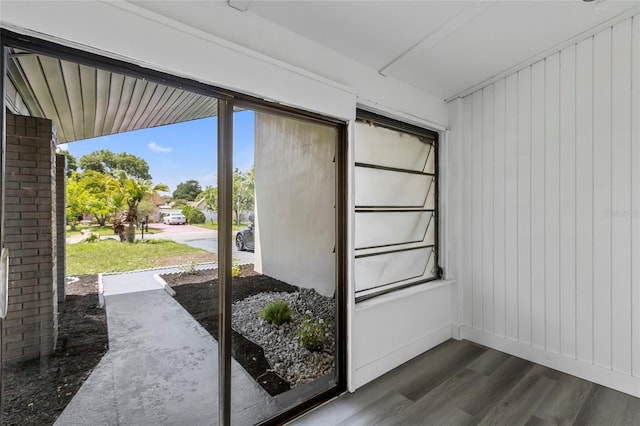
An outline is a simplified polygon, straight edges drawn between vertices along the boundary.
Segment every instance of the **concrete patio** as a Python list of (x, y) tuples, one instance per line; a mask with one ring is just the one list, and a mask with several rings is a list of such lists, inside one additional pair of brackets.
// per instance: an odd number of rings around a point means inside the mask
[[(218, 423), (218, 343), (169, 294), (154, 278), (154, 274), (176, 272), (174, 268), (131, 273), (104, 275), (102, 281), (109, 336), (109, 350), (57, 421), (55, 425), (185, 425), (214, 425)], [(233, 361), (232, 376), (235, 397), (232, 401), (233, 424), (252, 424), (282, 409), (249, 375), (237, 362)]]

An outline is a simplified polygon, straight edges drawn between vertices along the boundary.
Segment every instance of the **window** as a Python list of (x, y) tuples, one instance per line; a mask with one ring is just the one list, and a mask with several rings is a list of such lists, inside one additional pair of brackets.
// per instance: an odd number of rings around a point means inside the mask
[(438, 266), (437, 173), (437, 133), (360, 110), (357, 114), (355, 137), (355, 274), (356, 302), (412, 285), (440, 278), (440, 270)]

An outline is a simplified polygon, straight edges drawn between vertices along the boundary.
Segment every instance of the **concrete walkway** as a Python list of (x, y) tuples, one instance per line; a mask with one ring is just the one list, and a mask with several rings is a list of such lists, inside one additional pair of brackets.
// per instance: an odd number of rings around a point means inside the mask
[[(218, 344), (153, 278), (153, 274), (172, 272), (174, 268), (125, 274), (103, 275), (102, 280), (108, 322), (109, 350), (58, 419), (55, 425), (218, 425)], [(240, 425), (253, 424), (274, 414), (281, 409), (274, 400), (260, 387), (236, 361), (232, 363), (232, 423)]]

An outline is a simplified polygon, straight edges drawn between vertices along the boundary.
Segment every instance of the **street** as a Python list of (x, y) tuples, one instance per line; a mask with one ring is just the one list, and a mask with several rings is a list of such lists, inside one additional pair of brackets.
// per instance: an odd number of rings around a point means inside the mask
[[(189, 245), (196, 248), (200, 248), (214, 253), (218, 253), (218, 246), (217, 231), (202, 228), (190, 225), (169, 225), (158, 223), (154, 223), (151, 227), (162, 230), (162, 233), (152, 234), (145, 234), (144, 239), (168, 239), (180, 243)], [(248, 263), (254, 263), (254, 252), (239, 252), (233, 243), (233, 249), (232, 253), (233, 261), (241, 264)], [(137, 232), (136, 238), (140, 238), (141, 233)]]

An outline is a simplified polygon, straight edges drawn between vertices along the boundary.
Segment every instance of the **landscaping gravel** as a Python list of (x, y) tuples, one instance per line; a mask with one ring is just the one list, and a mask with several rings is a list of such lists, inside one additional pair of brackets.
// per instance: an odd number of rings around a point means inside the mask
[[(314, 290), (302, 288), (292, 293), (274, 292), (256, 294), (234, 303), (232, 311), (232, 326), (234, 330), (263, 348), (265, 356), (273, 371), (289, 382), (293, 388), (335, 371), (335, 306), (333, 298), (323, 297)], [(316, 352), (310, 351), (301, 346), (296, 333), (306, 315), (315, 321), (322, 320), (326, 326), (326, 342), (322, 350)], [(261, 318), (261, 313), (264, 307), (275, 300), (282, 300), (288, 302), (292, 312), (292, 321), (278, 326), (272, 324)]]

